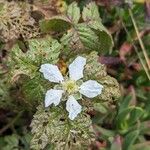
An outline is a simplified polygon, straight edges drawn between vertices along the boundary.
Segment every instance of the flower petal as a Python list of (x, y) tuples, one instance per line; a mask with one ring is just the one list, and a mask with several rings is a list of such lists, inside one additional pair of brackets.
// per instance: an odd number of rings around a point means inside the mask
[(62, 90), (57, 90), (51, 89), (47, 91), (45, 98), (45, 107), (47, 107), (51, 105), (52, 104), (54, 104), (56, 106), (59, 104), (62, 97), (62, 95), (64, 91)]
[(56, 65), (48, 64), (45, 64), (41, 65), (41, 67), (39, 71), (43, 73), (45, 79), (47, 79), (51, 82), (55, 82), (56, 83), (62, 82), (64, 80), (62, 75), (57, 66)]
[(69, 97), (66, 104), (66, 109), (69, 113), (69, 118), (72, 120), (74, 120), (77, 115), (81, 112), (81, 108), (83, 108), (81, 106), (76, 100), (73, 96), (69, 96)]
[(96, 81), (94, 80), (89, 80), (85, 82), (80, 86), (80, 88), (79, 92), (89, 98), (92, 98), (97, 96), (97, 95), (101, 94), (103, 87), (103, 86)]
[(83, 77), (83, 73), (84, 67), (86, 63), (86, 58), (79, 56), (69, 65), (69, 74), (71, 79), (76, 81), (82, 78)]

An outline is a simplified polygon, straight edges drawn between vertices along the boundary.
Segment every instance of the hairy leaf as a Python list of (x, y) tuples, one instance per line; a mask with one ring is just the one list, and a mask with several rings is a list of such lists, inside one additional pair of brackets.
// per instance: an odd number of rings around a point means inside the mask
[[(63, 16), (55, 16), (48, 20), (43, 20), (41, 23), (41, 27), (42, 31), (46, 32), (51, 31), (55, 31), (59, 32), (68, 30), (66, 31), (68, 32), (64, 34), (61, 39), (62, 44), (66, 47), (66, 46), (75, 51), (86, 50), (93, 50), (101, 52), (107, 52), (112, 49), (113, 44), (111, 36), (108, 32), (106, 28), (102, 25), (99, 15), (98, 9), (95, 3), (91, 3), (85, 7), (84, 8), (81, 16), (80, 11), (80, 10), (76, 2), (73, 2), (72, 4), (68, 6), (68, 8), (66, 12)], [(82, 15), (82, 22), (80, 21), (79, 20)]]
[(69, 21), (70, 19), (73, 24), (77, 24), (80, 18), (80, 8), (78, 7), (76, 2), (74, 2), (70, 5), (69, 6), (67, 10), (67, 16), (69, 19)]
[(62, 44), (66, 45), (66, 44), (68, 45), (69, 43), (70, 48), (77, 51), (78, 50), (98, 50), (98, 45), (99, 39), (95, 32), (91, 30), (92, 29), (87, 26), (88, 25), (81, 23), (83, 24), (79, 24), (75, 26), (77, 27), (71, 29), (68, 33), (69, 34), (64, 35), (61, 40)]
[(50, 144), (51, 145), (53, 144), (56, 150), (61, 150), (70, 149), (75, 150), (73, 149), (78, 149), (86, 147), (91, 141), (93, 137), (93, 131), (91, 127), (91, 121), (89, 116), (85, 114), (84, 113), (79, 115), (74, 121), (70, 121), (64, 108), (60, 107), (53, 107), (46, 109), (45, 110), (43, 106), (39, 106), (37, 111), (33, 119), (31, 124), (32, 130), (33, 138), (31, 142), (31, 149), (43, 149)]
[(29, 50), (28, 51), (24, 53), (20, 48), (19, 45), (15, 45), (12, 50), (12, 54), (10, 60), (10, 66), (12, 73), (13, 79), (13, 81), (15, 77), (21, 75), (19, 74), (24, 74), (31, 77), (34, 77), (38, 71), (41, 64), (45, 63), (49, 63), (53, 64), (57, 62), (59, 54), (60, 54), (61, 45), (55, 40), (53, 40), (49, 37), (41, 39), (33, 39), (28, 41), (29, 46)]
[(40, 27), (42, 32), (48, 32), (50, 31), (55, 32), (53, 31), (60, 32), (64, 32), (69, 29), (71, 28), (71, 24), (69, 19), (64, 15), (60, 16), (56, 16), (51, 18), (52, 19), (42, 20), (40, 22)]
[(102, 101), (106, 101), (108, 102), (116, 100), (120, 97), (120, 90), (119, 85), (116, 79), (108, 75), (107, 74), (105, 65), (100, 64), (98, 61), (99, 56), (98, 58), (97, 52), (91, 52), (87, 57), (87, 63), (85, 67), (84, 74), (84, 79), (87, 80), (92, 79), (97, 81), (104, 86), (104, 87), (101, 94), (95, 98), (97, 99), (96, 102)]
[(101, 17), (100, 19), (98, 8), (95, 3), (90, 3), (85, 7), (84, 8), (82, 14), (83, 20), (87, 23), (90, 28), (94, 30), (99, 39), (99, 45), (97, 45), (98, 47), (97, 49), (100, 53), (101, 51), (103, 52), (107, 52), (112, 49), (113, 43), (113, 41), (110, 34), (107, 30), (103, 25), (101, 21)]
[(82, 14), (83, 20), (86, 21), (90, 22), (91, 21), (96, 20), (101, 21), (99, 14), (98, 8), (94, 2), (93, 3), (89, 3), (86, 7), (84, 7)]

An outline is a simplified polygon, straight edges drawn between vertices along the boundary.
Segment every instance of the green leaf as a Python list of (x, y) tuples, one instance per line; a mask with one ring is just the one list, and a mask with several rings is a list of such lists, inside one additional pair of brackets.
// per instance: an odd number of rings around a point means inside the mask
[(113, 45), (113, 41), (111, 35), (107, 32), (109, 31), (103, 30), (102, 32), (100, 28), (99, 30), (94, 30), (97, 35), (99, 39), (99, 44), (100, 44), (98, 48), (98, 51), (100, 54), (104, 54), (108, 52), (111, 53), (111, 52)]
[(74, 34), (78, 35), (76, 36), (80, 36), (78, 38), (81, 42), (83, 45), (85, 49), (92, 50), (98, 50), (98, 47), (97, 49), (99, 42), (99, 40), (97, 35), (85, 24), (79, 24), (76, 26), (76, 30), (74, 30), (78, 32)]
[(76, 2), (73, 2), (70, 6), (69, 4), (66, 14), (52, 17), (52, 18), (46, 20), (42, 20), (40, 23), (40, 28), (42, 32), (47, 32), (51, 31), (54, 32), (52, 31), (59, 32), (64, 32), (70, 29), (72, 25), (77, 24), (80, 18), (80, 8), (78, 7)]
[(90, 29), (87, 25), (82, 23), (83, 24), (80, 24), (76, 25), (75, 29), (72, 28), (68, 34), (64, 35), (61, 40), (62, 44), (67, 45), (71, 46), (69, 47), (76, 50), (97, 50), (98, 52), (99, 45), (98, 47), (99, 43), (99, 39), (95, 32)]
[[(59, 55), (62, 47), (61, 46), (58, 42), (57, 40), (54, 40), (50, 37), (45, 37), (47, 38), (33, 39), (29, 40), (28, 43), (28, 48), (27, 52), (22, 52), (19, 46), (16, 44), (13, 48), (11, 52), (10, 63), (9, 61), (10, 72), (8, 81), (11, 85), (15, 83), (17, 83), (19, 86), (18, 94), (22, 96), (20, 96), (21, 102), (23, 98), (23, 101), (24, 105), (33, 110), (33, 105), (35, 109), (35, 106), (39, 105), (39, 102), (43, 101), (45, 91), (51, 87), (51, 83), (44, 79), (43, 75), (39, 72), (40, 66), (45, 63), (56, 64), (59, 58)], [(14, 95), (13, 99), (17, 99), (18, 101), (18, 95)]]
[(80, 149), (87, 149), (87, 148), (91, 141), (93, 137), (93, 130), (91, 124), (92, 123), (90, 117), (84, 113), (80, 113), (73, 121), (68, 118), (68, 114), (65, 109), (66, 108), (58, 107), (53, 107), (45, 109), (44, 107), (40, 105), (33, 119), (31, 124), (32, 130), (33, 138), (31, 141), (31, 149), (43, 149), (49, 145), (53, 144), (54, 145), (56, 150), (63, 149), (69, 149), (73, 150)]
[(43, 77), (42, 79), (40, 75), (39, 75), (35, 77), (31, 79), (32, 78), (27, 78), (27, 77), (21, 82), (23, 82), (22, 87), (22, 95), (23, 93), (25, 100), (26, 98), (26, 103), (30, 104), (29, 105), (28, 108), (28, 110), (30, 105), (31, 109), (35, 108), (35, 105), (36, 107), (39, 103), (43, 102), (44, 96), (46, 92), (46, 86), (48, 87), (47, 89), (50, 88), (50, 82), (47, 82)]
[(103, 104), (99, 103), (94, 103), (94, 109), (99, 112), (103, 114), (107, 113), (107, 109), (106, 108)]
[(26, 54), (29, 58), (34, 60), (34, 62), (38, 62), (38, 60), (41, 66), (41, 63), (56, 63), (58, 59), (58, 57), (60, 53), (61, 48), (62, 48), (58, 41), (56, 40), (54, 40), (50, 37), (45, 37), (47, 38), (35, 39), (29, 40), (29, 49), (27, 53)]
[(118, 100), (120, 96), (120, 90), (119, 85), (116, 79), (108, 75), (107, 74), (106, 68), (104, 64), (98, 63), (98, 61), (99, 57), (96, 51), (94, 51), (87, 55), (86, 54), (87, 62), (85, 66), (84, 73), (84, 79), (85, 81), (90, 79), (98, 81), (98, 82), (104, 86), (103, 91), (101, 94), (96, 97), (95, 98), (96, 101), (91, 101), (93, 102), (100, 103), (104, 102), (109, 103), (113, 103), (113, 102)]
[(18, 150), (19, 142), (19, 137), (15, 134), (11, 134), (13, 135), (5, 136), (4, 138), (5, 146), (0, 148), (3, 150)]
[(64, 32), (71, 28), (71, 23), (69, 19), (65, 16), (61, 15), (63, 16), (57, 16), (50, 18), (52, 19), (42, 20), (40, 22), (40, 28), (42, 32), (46, 33), (47, 32), (51, 32), (49, 31), (54, 32), (54, 31), (57, 32)]
[(129, 95), (127, 96), (121, 100), (121, 103), (119, 107), (119, 113), (126, 109), (128, 107), (132, 97), (130, 96), (132, 95)]
[(107, 52), (112, 48), (113, 44), (113, 42), (111, 36), (108, 32), (106, 28), (102, 25), (99, 15), (98, 9), (95, 3), (91, 3), (85, 7), (84, 8), (82, 14), (83, 20), (80, 24), (79, 21), (80, 17), (80, 10), (76, 2), (73, 2), (72, 4), (68, 6), (68, 8), (66, 12), (67, 13), (62, 16), (55, 16), (48, 20), (43, 20), (40, 25), (43, 32), (55, 31), (60, 32), (66, 31), (68, 32), (62, 36), (61, 40), (62, 44), (66, 47), (66, 45), (70, 49), (78, 51), (83, 50), (94, 50), (100, 52)]
[(127, 119), (127, 115), (129, 115), (130, 111), (131, 113), (132, 108), (126, 108), (126, 109), (119, 113), (116, 119), (116, 124), (118, 129), (121, 129), (126, 131), (128, 128)]
[(33, 39), (28, 41), (29, 48), (27, 52), (24, 53), (17, 44), (12, 48), (10, 60), (11, 76), (14, 78), (19, 75), (24, 74), (28, 76), (33, 77), (36, 75), (41, 64), (45, 63), (49, 63), (53, 64), (57, 62), (58, 61), (58, 57), (60, 53), (61, 47), (57, 40), (53, 40), (51, 37), (47, 37), (45, 38), (37, 39)]
[(85, 7), (84, 8), (82, 14), (83, 19), (87, 24), (88, 26), (94, 30), (99, 39), (99, 43), (100, 41), (98, 48), (97, 48), (99, 52), (107, 52), (111, 50), (113, 46), (113, 42), (112, 38), (110, 34), (107, 30), (103, 25), (101, 21), (101, 18), (99, 17), (99, 13), (97, 5), (93, 2), (89, 4)]
[(92, 20), (92, 21), (95, 20), (101, 21), (99, 14), (98, 8), (96, 4), (94, 3), (96, 2), (92, 2), (90, 3), (85, 7), (83, 8), (82, 17), (84, 21), (88, 21), (88, 22)]
[(73, 2), (72, 4), (68, 6), (67, 12), (67, 16), (69, 19), (69, 21), (70, 19), (73, 24), (77, 24), (80, 18), (80, 8), (78, 7), (76, 2)]
[(135, 108), (131, 110), (129, 120), (128, 118), (128, 122), (129, 126), (134, 124), (135, 123), (143, 116), (144, 112), (142, 108), (140, 107), (135, 107)]
[(140, 120), (142, 115), (144, 114), (144, 110), (143, 112), (142, 108), (138, 107), (131, 107), (127, 108), (121, 111), (118, 115), (116, 119), (117, 128), (122, 130), (122, 132), (124, 132), (128, 131), (128, 128), (133, 125), (139, 120)]
[(12, 99), (9, 92), (11, 90), (9, 90), (11, 85), (10, 84), (6, 84), (6, 82), (8, 79), (7, 78), (9, 77), (5, 76), (5, 77), (0, 75), (1, 80), (0, 81), (0, 108), (1, 108), (5, 109), (4, 108), (8, 109), (12, 108), (15, 109), (15, 105), (12, 101)]
[(131, 150), (134, 143), (138, 137), (139, 135), (139, 131), (138, 130), (134, 130), (136, 131), (129, 132), (125, 137), (123, 144), (123, 150)]
[(22, 135), (20, 140), (23, 145), (24, 145), (24, 149), (22, 150), (29, 150), (30, 149), (30, 145), (31, 137), (32, 139), (31, 133), (26, 133), (23, 137)]

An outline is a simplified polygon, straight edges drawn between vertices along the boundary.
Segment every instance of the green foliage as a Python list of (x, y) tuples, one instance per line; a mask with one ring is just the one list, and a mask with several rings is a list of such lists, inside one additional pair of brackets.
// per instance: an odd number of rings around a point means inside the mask
[[(10, 56), (9, 63), (10, 73), (8, 82), (14, 85), (14, 83), (20, 86), (19, 95), (23, 95), (21, 97), (21, 101), (23, 100), (26, 104), (32, 108), (31, 106), (37, 105), (37, 102), (41, 102), (43, 99), (46, 88), (50, 88), (50, 83), (46, 82), (39, 72), (39, 67), (40, 69), (41, 64), (48, 63), (55, 64), (58, 60), (59, 55), (61, 50), (61, 46), (58, 42), (57, 40), (53, 40), (52, 38), (48, 37), (44, 38), (38, 39), (32, 39), (28, 41), (28, 47), (27, 52), (23, 52), (17, 43), (12, 49), (12, 51)], [(14, 99), (18, 99), (18, 97), (14, 97)]]
[(68, 20), (69, 22), (68, 18), (67, 18), (64, 16), (57, 16), (53, 17), (49, 20), (42, 20), (40, 23), (41, 30), (42, 32), (46, 32), (50, 30), (51, 31), (63, 32), (70, 28), (71, 26), (72, 25), (68, 24)]
[[(1, 145), (2, 150), (11, 150), (9, 149), (17, 150), (18, 148), (17, 149), (19, 142), (17, 135), (13, 134), (15, 135), (7, 136), (3, 139), (0, 140), (2, 144), (3, 144), (5, 145)], [(1, 141), (4, 140), (3, 142)]]
[(130, 128), (131, 128), (143, 118), (145, 112), (141, 107), (133, 106), (128, 106), (131, 99), (131, 97), (129, 96), (127, 97), (122, 101), (120, 105), (118, 114), (116, 118), (116, 126), (118, 130), (122, 133), (124, 133), (128, 132)]
[[(98, 48), (97, 48), (100, 53), (107, 53), (104, 51), (108, 51), (107, 52), (112, 49), (113, 44), (113, 40), (112, 40), (111, 36), (107, 30), (103, 25), (100, 16), (99, 18), (99, 13), (98, 9), (95, 4), (96, 3), (89, 3), (86, 8), (85, 6), (82, 13), (82, 16), (83, 20), (87, 23), (90, 28), (93, 29), (96, 34), (97, 35), (99, 44), (97, 43)], [(95, 49), (96, 51), (96, 48)]]
[(104, 87), (102, 94), (98, 96), (98, 100), (96, 101), (100, 102), (105, 101), (109, 102), (117, 100), (120, 96), (120, 90), (119, 85), (116, 79), (112, 77), (111, 77), (107, 74), (105, 65), (103, 65), (100, 63), (98, 63), (98, 58), (99, 58), (97, 54), (97, 52), (94, 52), (90, 53), (87, 57), (87, 64), (86, 64), (84, 72), (85, 76), (84, 78), (87, 79), (85, 80), (91, 79), (95, 80), (102, 84)]
[(72, 24), (77, 24), (79, 22), (80, 16), (80, 8), (78, 7), (76, 2), (74, 2), (68, 7), (67, 11), (67, 15)]
[[(136, 45), (138, 41), (127, 9), (123, 2), (115, 1), (115, 7), (109, 7), (109, 1), (97, 1), (98, 6), (100, 3), (100, 8), (93, 2), (89, 2), (82, 0), (78, 3), (74, 2), (69, 5), (65, 12), (60, 15), (61, 10), (57, 10), (64, 1), (62, 0), (53, 1), (45, 0), (31, 1), (34, 3), (28, 3), (28, 1), (10, 1), (0, 0), (0, 96), (0, 124), (1, 128), (0, 149), (5, 150), (16, 150), (18, 149), (27, 150), (31, 149), (36, 150), (50, 150), (55, 149), (62, 150), (93, 149), (118, 150), (149, 150), (149, 142), (146, 141), (150, 137), (149, 126), (150, 112), (149, 89), (149, 81), (146, 76), (144, 71), (139, 63), (138, 57), (143, 58), (139, 45)], [(43, 75), (39, 71), (40, 65), (46, 63), (57, 64), (65, 77), (68, 76), (68, 66), (77, 55), (87, 58), (87, 62), (85, 66), (83, 81), (91, 80), (95, 80), (104, 86), (101, 94), (91, 100), (84, 96), (78, 101), (82, 106), (82, 112), (72, 121), (68, 119), (68, 113), (66, 110), (66, 98), (63, 94), (63, 99), (58, 107), (51, 106), (48, 108), (44, 108), (43, 104), (46, 91), (56, 86), (44, 79)], [(132, 11), (139, 29), (141, 38), (147, 50), (149, 49), (149, 29), (147, 30), (148, 25), (144, 19), (144, 8), (134, 3)], [(107, 56), (108, 52), (111, 52), (113, 45), (113, 41), (109, 32), (113, 35), (115, 48), (111, 56)], [(20, 110), (25, 113), (15, 116)], [(30, 123), (32, 135), (31, 135), (28, 127)], [(136, 57), (136, 48), (140, 52)], [(109, 27), (109, 31), (104, 26), (104, 24)], [(109, 64), (107, 68), (104, 64), (98, 62)], [(121, 84), (120, 86), (115, 78), (117, 78)], [(73, 0), (65, 0), (69, 3)], [(130, 44), (126, 46), (126, 42), (130, 42)], [(105, 56), (99, 56), (99, 54), (105, 54)], [(120, 99), (121, 91), (123, 96)], [(123, 8), (118, 8), (119, 4)], [(103, 58), (107, 59), (103, 62)], [(150, 53), (147, 51), (148, 56)]]
[(107, 76), (106, 67), (106, 66), (99, 63), (98, 62), (99, 57), (98, 56), (97, 52), (91, 52), (89, 56), (87, 56), (87, 64), (86, 64), (84, 72), (85, 74), (84, 78), (87, 80), (89, 78), (93, 79), (94, 80), (98, 80), (106, 76)]
[(2, 80), (0, 80), (0, 107), (1, 109), (5, 109), (16, 108), (16, 103), (15, 105), (12, 101), (12, 99), (10, 95), (10, 87), (12, 87), (8, 84), (7, 83), (7, 76), (1, 75), (0, 76)]
[(126, 133), (126, 129), (127, 131), (129, 127), (130, 127), (139, 120), (144, 113), (144, 112), (141, 108), (137, 107), (131, 107), (127, 108), (118, 114), (117, 119), (117, 123), (118, 129), (119, 129), (125, 130)]
[[(0, 138), (0, 144), (1, 150), (17, 150), (21, 148), (23, 150), (28, 150), (29, 148), (29, 142), (31, 138), (31, 135), (28, 133), (22, 136), (22, 137), (16, 134), (14, 134), (6, 136)], [(22, 145), (22, 147), (20, 146), (19, 145), (19, 141)]]
[(60, 54), (61, 46), (57, 41), (52, 39), (49, 37), (46, 38), (40, 39), (33, 39), (28, 41), (29, 48), (26, 53), (22, 51), (18, 44), (13, 47), (12, 49), (12, 53), (10, 59), (10, 65), (12, 65), (12, 75), (13, 77), (19, 74), (24, 74), (28, 76), (33, 77), (36, 75), (41, 64), (46, 63), (51, 63), (53, 64), (57, 62), (59, 54)]
[(107, 113), (107, 109), (109, 109), (106, 107), (108, 106), (102, 103), (95, 103), (94, 105), (94, 109), (99, 112), (103, 114), (106, 114)]
[[(52, 17), (51, 19), (41, 21), (40, 25), (43, 32), (54, 31), (66, 31), (67, 29), (67, 33), (62, 36), (61, 41), (63, 45), (68, 47), (73, 50), (95, 50), (100, 52), (100, 53), (108, 51), (112, 48), (113, 43), (110, 35), (104, 26), (102, 25), (101, 20), (99, 16), (98, 9), (95, 3), (91, 3), (84, 7), (81, 15), (79, 7), (78, 7), (76, 2), (75, 2), (70, 5), (69, 5), (65, 15), (61, 16)], [(84, 21), (80, 22), (81, 18), (81, 16), (83, 20)]]
[[(52, 145), (58, 149), (83, 149), (83, 145), (87, 146), (89, 144), (87, 139), (91, 139), (90, 135), (87, 135), (90, 133), (89, 128), (92, 124), (92, 122), (90, 118), (86, 113), (88, 111), (95, 109), (100, 112), (105, 113), (107, 113), (108, 109), (108, 104), (102, 104), (103, 101), (107, 101), (109, 103), (112, 99), (115, 100), (118, 98), (114, 99), (112, 98), (115, 97), (115, 93), (119, 95), (119, 90), (118, 83), (113, 81), (115, 79), (109, 77), (104, 69), (105, 67), (101, 64), (97, 65), (97, 62), (95, 58), (98, 58), (97, 54), (95, 51), (94, 54), (84, 55), (84, 57), (87, 57), (87, 63), (85, 67), (84, 73), (85, 77), (83, 79), (84, 81), (95, 78), (94, 79), (101, 83), (105, 86), (105, 89), (112, 87), (110, 86), (112, 85), (117, 88), (115, 92), (114, 93), (110, 94), (106, 92), (102, 93), (102, 98), (99, 98), (99, 97), (94, 100), (90, 100), (85, 97), (80, 100), (80, 102), (84, 108), (83, 107), (82, 112), (74, 121), (70, 121), (68, 118), (68, 114), (65, 110), (65, 106), (61, 103), (63, 107), (51, 107), (47, 109), (44, 110), (43, 106), (39, 106), (37, 111), (31, 124), (32, 129), (33, 137), (31, 144), (31, 148), (34, 149), (43, 149), (49, 145), (50, 144), (54, 144)], [(97, 76), (95, 72), (100, 73), (98, 72), (102, 72), (102, 75), (106, 75), (103, 77)], [(104, 77), (107, 77), (108, 76), (109, 79), (107, 83), (107, 78), (104, 81)], [(97, 66), (96, 70), (94, 70), (95, 68), (94, 64)], [(87, 66), (94, 66), (89, 69), (88, 71), (89, 67)], [(107, 97), (110, 99), (103, 99), (103, 98)], [(94, 60), (95, 61), (91, 61), (91, 58)]]
[(31, 106), (31, 108), (37, 106), (37, 103), (41, 103), (39, 102), (43, 101), (44, 96), (46, 92), (46, 88), (50, 88), (50, 83), (46, 83), (48, 82), (42, 80), (40, 75), (39, 75), (35, 77), (31, 79), (31, 78), (24, 77), (26, 78), (22, 80), (22, 84), (19, 86), (23, 86), (22, 87), (21, 91), (24, 97), (25, 101), (29, 106), (27, 107)]
[(125, 137), (123, 145), (123, 150), (131, 150), (134, 143), (136, 139), (139, 135), (139, 131), (138, 130), (134, 130), (136, 131), (133, 131), (127, 134)]
[[(1, 79), (0, 84), (0, 100), (1, 98), (0, 103), (0, 107), (4, 107), (5, 106), (5, 102), (6, 102), (5, 99), (8, 99), (9, 96), (7, 95), (9, 95), (7, 87), (5, 85)], [(6, 105), (7, 105), (8, 104), (6, 104)]]
[(87, 148), (87, 147), (91, 142), (93, 137), (93, 130), (91, 126), (91, 120), (89, 116), (87, 114), (83, 113), (78, 116), (74, 121), (70, 121), (67, 116), (64, 108), (60, 107), (53, 107), (46, 109), (41, 105), (40, 105), (33, 119), (31, 124), (32, 130), (33, 138), (31, 142), (31, 149), (42, 149), (47, 148), (49, 144), (52, 148), (52, 144), (55, 148), (54, 149), (62, 150), (69, 149), (73, 150), (74, 149), (82, 149)]

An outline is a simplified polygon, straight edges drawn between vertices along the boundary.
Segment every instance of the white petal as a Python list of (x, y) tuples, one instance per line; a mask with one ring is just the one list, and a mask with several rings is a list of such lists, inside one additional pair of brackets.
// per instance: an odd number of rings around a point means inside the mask
[(80, 88), (79, 92), (89, 98), (92, 98), (97, 96), (97, 95), (101, 94), (103, 87), (103, 86), (96, 81), (94, 80), (89, 80), (85, 82), (80, 86)]
[(58, 83), (63, 81), (64, 80), (62, 75), (57, 66), (56, 65), (48, 64), (44, 64), (42, 65), (41, 66), (41, 67), (39, 71), (42, 72), (45, 78), (46, 79), (47, 79), (51, 82), (53, 82)]
[(54, 104), (56, 106), (59, 104), (62, 97), (62, 95), (64, 91), (62, 90), (57, 90), (51, 89), (47, 91), (45, 98), (45, 107), (47, 107), (51, 105), (52, 104)]
[(83, 73), (84, 67), (86, 63), (86, 58), (79, 56), (69, 65), (69, 74), (71, 79), (76, 81), (82, 78), (83, 77)]
[(81, 112), (81, 108), (83, 108), (81, 106), (76, 100), (73, 96), (69, 96), (69, 97), (66, 104), (66, 109), (69, 113), (69, 118), (72, 120), (74, 120), (77, 115)]

